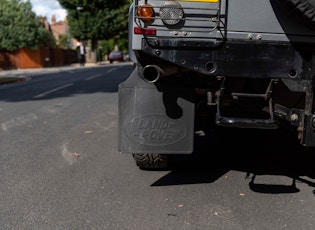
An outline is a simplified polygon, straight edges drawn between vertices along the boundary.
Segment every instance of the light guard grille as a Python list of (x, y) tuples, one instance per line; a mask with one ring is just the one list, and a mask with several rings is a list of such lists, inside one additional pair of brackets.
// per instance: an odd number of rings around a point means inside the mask
[[(157, 31), (157, 36), (195, 37), (209, 37), (218, 36), (218, 32), (222, 29), (224, 22), (224, 17), (220, 14), (221, 10), (221, 1), (195, 1), (191, 2), (187, 1), (182, 1), (148, 0), (137, 0), (135, 3), (134, 17), (136, 25), (141, 28), (155, 28)], [(147, 21), (143, 22), (140, 17), (138, 17), (136, 12), (141, 5), (146, 3), (151, 5), (154, 9), (155, 15)]]

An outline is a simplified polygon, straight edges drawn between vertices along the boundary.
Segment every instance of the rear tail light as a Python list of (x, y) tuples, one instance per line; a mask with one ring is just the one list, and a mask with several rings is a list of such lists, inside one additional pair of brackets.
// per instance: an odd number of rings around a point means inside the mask
[(149, 4), (144, 4), (140, 6), (139, 5), (137, 12), (138, 17), (143, 21), (145, 22), (148, 21), (152, 20), (154, 16), (154, 11), (153, 7)]
[(161, 19), (165, 25), (174, 25), (178, 23), (183, 19), (184, 13), (184, 12), (181, 6), (178, 2), (174, 1), (166, 1), (160, 9), (160, 12), (159, 12)]
[(156, 29), (151, 29), (153, 28), (148, 29), (146, 28), (134, 27), (134, 34), (150, 35), (156, 35)]

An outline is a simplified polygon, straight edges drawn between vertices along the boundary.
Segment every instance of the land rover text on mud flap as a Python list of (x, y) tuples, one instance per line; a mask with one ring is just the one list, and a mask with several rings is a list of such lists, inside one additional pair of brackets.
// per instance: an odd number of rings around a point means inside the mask
[(129, 78), (119, 85), (119, 152), (133, 154), (136, 164), (142, 169), (167, 168), (169, 154), (177, 154), (192, 153), (194, 145), (194, 122), (209, 111), (215, 111), (215, 116), (209, 116), (209, 121), (219, 126), (242, 128), (277, 129), (282, 123), (295, 130), (297, 139), (303, 147), (315, 147), (314, 81), (315, 73), (315, 0), (138, 0), (134, 0), (129, 10), (129, 51), (131, 59), (134, 63), (134, 69)]

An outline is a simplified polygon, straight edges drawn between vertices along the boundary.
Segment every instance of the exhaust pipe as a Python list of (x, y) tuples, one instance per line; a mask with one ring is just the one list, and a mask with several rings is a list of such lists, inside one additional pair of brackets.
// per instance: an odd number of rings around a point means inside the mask
[(142, 75), (145, 81), (147, 81), (149, 83), (153, 83), (157, 81), (161, 76), (165, 74), (165, 73), (159, 66), (153, 65), (147, 65), (143, 68)]
[(156, 82), (159, 78), (176, 74), (179, 71), (177, 67), (173, 66), (166, 66), (162, 68), (156, 65), (147, 65), (142, 69), (142, 73), (141, 74), (145, 81), (149, 82), (147, 83), (152, 83)]

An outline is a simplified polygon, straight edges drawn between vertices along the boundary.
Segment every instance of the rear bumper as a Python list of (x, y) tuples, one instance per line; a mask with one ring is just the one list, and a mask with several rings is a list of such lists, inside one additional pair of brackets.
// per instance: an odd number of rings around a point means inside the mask
[[(308, 79), (310, 74), (312, 56), (315, 50), (315, 43), (294, 44), (287, 42), (258, 42), (238, 41), (202, 40), (191, 40), (154, 38), (142, 39), (142, 52), (152, 57), (152, 63), (157, 58), (168, 62), (206, 75), (215, 76), (241, 77), (256, 78), (264, 78), (277, 79), (281, 78), (286, 79)], [(151, 62), (147, 60), (144, 62)]]

